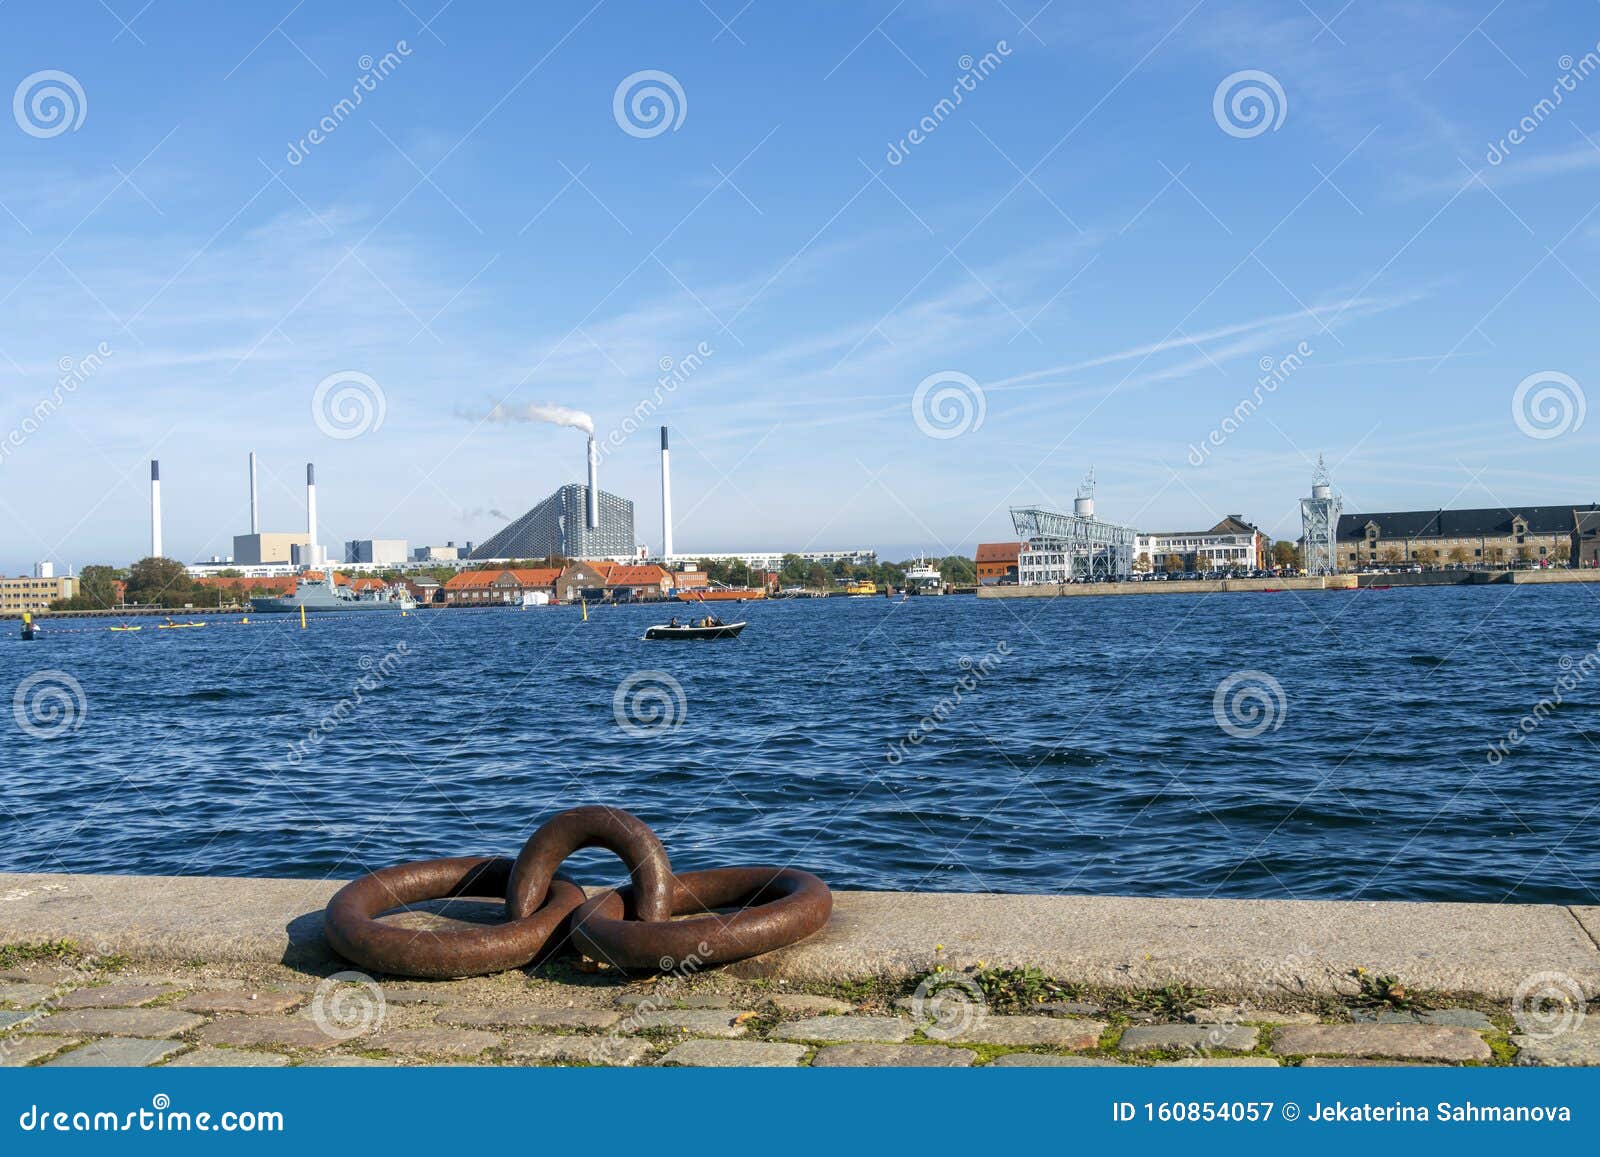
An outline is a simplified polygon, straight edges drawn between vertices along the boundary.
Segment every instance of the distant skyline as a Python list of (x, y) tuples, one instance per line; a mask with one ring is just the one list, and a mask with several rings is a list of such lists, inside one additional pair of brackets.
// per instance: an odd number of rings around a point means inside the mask
[(606, 0), (538, 5), (377, 2), (348, 8), (72, 0), (0, 8), (0, 240), (0, 571), (131, 561), (147, 552), (149, 459), (161, 460), (166, 553), (190, 562), (225, 555), (250, 525), (246, 454), (258, 453), (263, 531), (303, 527), (304, 463), (316, 462), (323, 545), (364, 537), (479, 543), (585, 469), (583, 433), (543, 421), (489, 420), (551, 406), (591, 414), (604, 450), (601, 487), (634, 500), (638, 537), (655, 551), (661, 540), (656, 426), (673, 428), (674, 553), (873, 547), (886, 558), (956, 553), (1011, 536), (1009, 505), (1066, 508), (1092, 466), (1101, 517), (1152, 531), (1203, 527), (1236, 513), (1275, 537), (1291, 537), (1320, 452), (1349, 511), (1600, 501), (1592, 470), (1600, 419), (1585, 419), (1600, 340), (1600, 7), (1562, 4), (1141, 1), (1089, 10), (1042, 0), (888, 0), (796, 6), (728, 0), (669, 6)]

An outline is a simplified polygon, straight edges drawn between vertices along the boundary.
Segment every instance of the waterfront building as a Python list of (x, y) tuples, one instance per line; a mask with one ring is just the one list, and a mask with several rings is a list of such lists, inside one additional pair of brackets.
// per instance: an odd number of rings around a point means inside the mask
[(1019, 582), (1019, 557), (1023, 546), (1022, 542), (980, 543), (976, 549), (975, 562), (978, 585), (1009, 585)]
[(310, 536), (306, 531), (296, 532), (267, 532), (233, 536), (232, 562), (239, 566), (253, 566), (271, 564), (293, 564), (296, 549), (310, 545)]
[(1600, 524), (1600, 505), (1562, 505), (1345, 514), (1337, 522), (1338, 561), (1353, 568), (1399, 564), (1491, 566), (1597, 564), (1595, 530)]
[(673, 590), (673, 576), (657, 564), (644, 565), (619, 565), (611, 567), (605, 578), (605, 588), (609, 597), (616, 599), (666, 598)]
[(408, 558), (408, 545), (405, 540), (387, 539), (351, 540), (345, 543), (344, 562), (353, 564), (360, 563), (388, 566), (400, 566), (405, 564)]
[(1095, 482), (1092, 468), (1078, 491), (1072, 515), (1035, 507), (1011, 508), (1015, 532), (1024, 540), (1018, 559), (1018, 580), (1021, 585), (1062, 583), (1076, 581), (1111, 581), (1128, 577), (1132, 568), (1136, 533), (1133, 528), (1100, 520), (1095, 516), (1094, 495)]
[(614, 565), (608, 562), (582, 561), (569, 564), (561, 573), (556, 583), (556, 595), (559, 600), (569, 602), (580, 599), (603, 599), (605, 592), (606, 580)]
[(1146, 573), (1162, 570), (1196, 572), (1261, 568), (1265, 563), (1266, 536), (1238, 515), (1231, 514), (1208, 530), (1140, 533), (1136, 535), (1134, 569)]
[(490, 568), (456, 573), (442, 585), (443, 601), (449, 605), (492, 605), (521, 603), (525, 592), (552, 594), (561, 572), (558, 568)]
[(437, 580), (427, 574), (402, 578), (401, 583), (412, 596), (419, 605), (427, 605), (443, 601), (443, 588)]
[(1576, 532), (1574, 544), (1574, 564), (1581, 567), (1591, 568), (1600, 567), (1600, 510), (1584, 509), (1576, 513)]
[(553, 555), (591, 559), (631, 559), (635, 553), (634, 517), (632, 501), (600, 490), (597, 494), (596, 526), (588, 526), (589, 486), (568, 483), (469, 553), (470, 560), (547, 558)]
[(41, 612), (47, 610), (52, 602), (73, 598), (78, 592), (78, 579), (74, 577), (36, 576), (0, 577), (0, 613), (19, 614), (26, 612)]

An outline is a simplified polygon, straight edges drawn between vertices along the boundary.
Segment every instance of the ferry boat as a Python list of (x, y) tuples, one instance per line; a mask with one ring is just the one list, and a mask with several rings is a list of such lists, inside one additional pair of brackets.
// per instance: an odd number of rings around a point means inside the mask
[(944, 593), (944, 585), (941, 572), (927, 563), (924, 556), (914, 565), (908, 568), (905, 574), (906, 586), (909, 593), (916, 594), (930, 594), (939, 595)]
[(871, 596), (878, 594), (878, 588), (875, 582), (867, 580), (847, 582), (844, 589), (847, 596)]
[(292, 595), (251, 599), (252, 610), (259, 613), (293, 613), (303, 610), (308, 613), (330, 612), (407, 611), (415, 609), (417, 603), (405, 589), (386, 588), (358, 593), (334, 584), (331, 579), (300, 578)]

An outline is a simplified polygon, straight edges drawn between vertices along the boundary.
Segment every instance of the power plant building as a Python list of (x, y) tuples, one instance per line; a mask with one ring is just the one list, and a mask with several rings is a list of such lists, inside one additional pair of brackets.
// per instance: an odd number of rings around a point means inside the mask
[(345, 543), (344, 562), (351, 564), (368, 564), (398, 566), (404, 565), (408, 558), (408, 544), (406, 540), (390, 539), (374, 539), (370, 540), (350, 540)]
[[(575, 483), (564, 486), (472, 551), (468, 557), (473, 560), (542, 558), (557, 554), (572, 558), (602, 559), (631, 558), (635, 552), (634, 511), (632, 501), (603, 491), (594, 491), (596, 503), (590, 507), (591, 487)], [(592, 512), (598, 525), (591, 528), (587, 523)]]
[(232, 562), (244, 566), (270, 564), (288, 564), (292, 562), (296, 548), (304, 546), (309, 541), (306, 532), (266, 532), (254, 534), (233, 536)]

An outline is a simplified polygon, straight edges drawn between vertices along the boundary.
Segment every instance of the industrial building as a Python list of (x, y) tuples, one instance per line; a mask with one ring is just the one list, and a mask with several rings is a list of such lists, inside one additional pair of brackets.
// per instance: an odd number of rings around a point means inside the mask
[(398, 539), (347, 540), (344, 550), (344, 562), (352, 564), (365, 563), (377, 565), (402, 566), (408, 561), (408, 542)]
[(1011, 508), (1014, 529), (1024, 543), (1018, 557), (1018, 582), (1022, 585), (1061, 583), (1079, 581), (1114, 581), (1131, 575), (1136, 533), (1133, 528), (1099, 520), (1094, 513), (1094, 476), (1092, 468), (1078, 492), (1071, 515), (1036, 507)]
[[(476, 548), (466, 557), (476, 560), (545, 558), (555, 554), (571, 558), (622, 559), (633, 558), (635, 550), (633, 502), (607, 492), (593, 492), (587, 485), (572, 483), (564, 486)], [(587, 516), (593, 493), (597, 510), (596, 526), (590, 527)]]
[(232, 562), (237, 566), (250, 566), (276, 564), (289, 564), (293, 562), (295, 551), (309, 542), (305, 532), (269, 532), (233, 536)]

